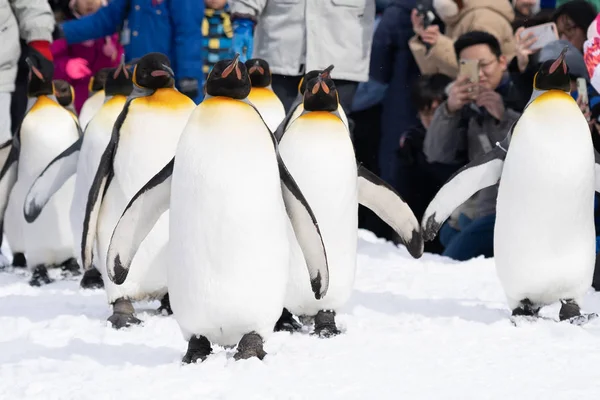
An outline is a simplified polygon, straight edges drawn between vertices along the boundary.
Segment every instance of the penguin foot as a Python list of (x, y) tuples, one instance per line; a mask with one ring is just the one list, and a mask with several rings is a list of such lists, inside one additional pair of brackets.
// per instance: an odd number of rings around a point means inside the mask
[(561, 300), (561, 307), (559, 313), (559, 320), (562, 321), (569, 320), (573, 318), (581, 316), (580, 306), (572, 299), (567, 299), (565, 300)]
[(566, 321), (574, 325), (581, 326), (598, 317), (598, 313), (592, 313), (588, 314), (583, 314), (567, 319)]
[(27, 264), (26, 259), (24, 253), (20, 253), (18, 252), (13, 254), (13, 258), (12, 263), (13, 268), (26, 268)]
[(84, 273), (80, 283), (80, 286), (85, 289), (98, 289), (104, 287), (104, 283), (101, 275), (99, 271), (94, 267), (91, 268)]
[(206, 337), (202, 336), (193, 336), (188, 343), (188, 349), (181, 362), (186, 364), (195, 363), (199, 360), (204, 361), (212, 352), (210, 341)]
[(302, 324), (301, 324), (295, 320), (293, 315), (284, 307), (282, 314), (279, 319), (276, 323), (274, 329), (275, 332), (286, 331), (292, 333), (297, 332), (302, 330)]
[(34, 268), (31, 279), (30, 278), (29, 285), (32, 286), (39, 287), (43, 285), (52, 283), (55, 280), (48, 276), (48, 272), (46, 266), (41, 264)]
[(75, 258), (70, 258), (64, 262), (59, 266), (62, 272), (63, 277), (64, 276), (77, 276), (81, 275), (80, 267)]
[(166, 315), (171, 315), (174, 313), (173, 312), (170, 305), (169, 294), (167, 294), (169, 293), (165, 294), (161, 300), (161, 304), (159, 308), (157, 310), (159, 314)]
[(540, 307), (535, 308), (533, 304), (529, 299), (525, 299), (520, 302), (521, 306), (516, 308), (512, 311), (512, 316), (526, 316), (537, 317)]
[(315, 317), (314, 316), (302, 315), (300, 316), (298, 316), (298, 318), (301, 324), (304, 325), (313, 325)]
[(314, 331), (310, 334), (322, 338), (329, 338), (338, 335), (342, 332), (337, 329), (335, 321), (335, 317), (336, 313), (332, 310), (320, 310), (315, 317), (315, 324)]
[(123, 298), (118, 298), (113, 304), (113, 314), (107, 319), (112, 325), (112, 327), (118, 330), (119, 329), (131, 326), (132, 325), (139, 325), (142, 321), (134, 316), (134, 309), (130, 301)]
[(256, 357), (262, 360), (267, 354), (263, 348), (263, 339), (257, 332), (251, 332), (244, 335), (241, 339), (238, 345), (238, 349), (234, 357), (235, 361), (242, 359), (248, 359), (252, 357)]

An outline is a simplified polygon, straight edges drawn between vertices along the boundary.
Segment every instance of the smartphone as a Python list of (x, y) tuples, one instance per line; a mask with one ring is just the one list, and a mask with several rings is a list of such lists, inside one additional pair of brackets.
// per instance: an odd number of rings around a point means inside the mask
[(479, 83), (479, 60), (461, 59), (459, 63), (459, 76), (467, 76), (471, 83)]
[(521, 39), (527, 36), (531, 31), (538, 40), (532, 45), (530, 49), (533, 50), (541, 49), (541, 48), (550, 43), (559, 39), (557, 28), (555, 22), (550, 22), (530, 27), (523, 30), (520, 35)]
[(581, 97), (584, 104), (589, 104), (588, 94), (587, 87), (587, 83), (585, 79), (586, 78), (577, 78), (577, 87), (578, 95)]

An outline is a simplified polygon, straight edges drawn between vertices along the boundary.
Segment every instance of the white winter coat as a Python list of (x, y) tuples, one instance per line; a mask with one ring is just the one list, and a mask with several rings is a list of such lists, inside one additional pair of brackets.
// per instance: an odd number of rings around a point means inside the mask
[(274, 74), (297, 76), (314, 69), (323, 69), (333, 63), (335, 67), (331, 74), (332, 78), (355, 81), (368, 81), (369, 63), (375, 16), (375, 0), (230, 0), (231, 13), (248, 14), (258, 19), (254, 36), (253, 57), (263, 58), (268, 62)]

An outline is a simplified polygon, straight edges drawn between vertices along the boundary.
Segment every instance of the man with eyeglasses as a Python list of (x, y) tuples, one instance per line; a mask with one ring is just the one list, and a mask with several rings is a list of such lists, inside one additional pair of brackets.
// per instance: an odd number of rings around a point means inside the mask
[[(456, 165), (464, 164), (491, 150), (495, 143), (504, 139), (511, 126), (519, 117), (524, 107), (518, 92), (512, 83), (507, 72), (507, 59), (502, 53), (498, 40), (491, 34), (479, 31), (473, 31), (460, 36), (454, 45), (458, 60), (477, 60), (479, 67), (478, 82), (471, 82), (467, 76), (460, 74), (449, 88), (447, 101), (438, 107), (425, 137), (424, 150), (428, 162)], [(443, 255), (458, 260), (465, 260), (481, 255), (488, 257), (493, 256), (493, 233), (495, 221), (495, 207), (497, 192), (497, 185), (483, 190), (476, 194), (460, 208), (460, 212), (446, 223), (440, 232), (440, 238), (445, 248)]]

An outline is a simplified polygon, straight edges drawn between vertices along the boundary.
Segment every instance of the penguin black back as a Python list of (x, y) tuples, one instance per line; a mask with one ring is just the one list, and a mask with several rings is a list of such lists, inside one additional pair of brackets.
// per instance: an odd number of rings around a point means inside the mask
[(304, 95), (306, 89), (307, 83), (308, 82), (315, 78), (317, 78), (320, 74), (325, 73), (324, 77), (330, 77), (331, 70), (334, 68), (334, 65), (330, 65), (330, 66), (323, 70), (312, 70), (308, 72), (302, 77), (300, 82), (299, 85), (299, 94)]
[(52, 95), (54, 90), (52, 80), (54, 72), (54, 66), (52, 62), (44, 57), (42, 54), (33, 49), (32, 49), (30, 54), (26, 59), (26, 61), (29, 66), (29, 75), (27, 91), (27, 95), (30, 97), (36, 97), (44, 95)]
[(153, 52), (145, 55), (139, 60), (134, 69), (133, 76), (133, 83), (140, 87), (151, 89), (170, 88), (174, 87), (174, 74), (169, 60), (167, 56), (161, 53)]
[(569, 75), (569, 68), (565, 61), (565, 57), (568, 49), (566, 46), (556, 60), (546, 60), (540, 67), (534, 78), (534, 89), (541, 90), (560, 90), (570, 92), (570, 83), (571, 79)]
[(338, 106), (338, 94), (334, 83), (327, 71), (323, 71), (321, 74), (307, 82), (305, 91), (303, 104), (306, 111), (325, 111), (332, 112), (337, 110)]
[(245, 65), (248, 71), (250, 78), (252, 87), (259, 87), (263, 88), (268, 87), (271, 83), (271, 73), (269, 65), (265, 60), (259, 58), (255, 58), (246, 61)]
[(211, 96), (220, 96), (229, 97), (235, 99), (245, 99), (249, 94), (251, 90), (251, 84), (249, 75), (245, 63), (239, 63), (239, 54), (236, 54), (233, 60), (222, 60), (216, 63), (207, 78), (205, 89), (207, 94)]
[(105, 82), (104, 88), (106, 96), (110, 96), (119, 95), (129, 96), (133, 89), (132, 72), (127, 66), (121, 65), (117, 68), (113, 68), (109, 69)]
[(53, 91), (56, 98), (58, 102), (61, 106), (66, 107), (70, 105), (74, 102), (74, 96), (75, 96), (73, 88), (67, 81), (61, 80), (53, 80)]

